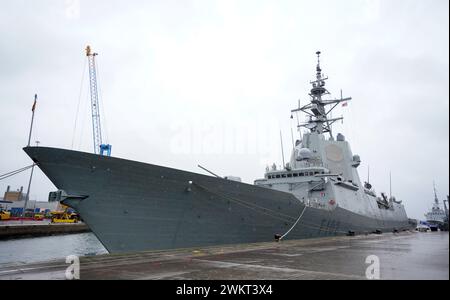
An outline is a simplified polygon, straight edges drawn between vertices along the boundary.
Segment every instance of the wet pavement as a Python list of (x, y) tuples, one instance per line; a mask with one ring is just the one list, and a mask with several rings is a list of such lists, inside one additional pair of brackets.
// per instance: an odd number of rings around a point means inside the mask
[[(239, 280), (262, 279), (268, 280), (277, 279), (367, 279), (366, 272), (370, 278), (391, 279), (449, 279), (449, 232), (401, 232), (403, 233), (347, 237), (334, 237), (304, 240), (275, 242), (192, 249), (185, 249), (162, 251), (153, 251), (115, 255), (103, 255), (81, 258), (80, 279), (206, 279)], [(65, 279), (65, 271), (69, 265), (61, 260), (58, 261), (21, 265), (11, 265), (0, 268), (0, 279)]]

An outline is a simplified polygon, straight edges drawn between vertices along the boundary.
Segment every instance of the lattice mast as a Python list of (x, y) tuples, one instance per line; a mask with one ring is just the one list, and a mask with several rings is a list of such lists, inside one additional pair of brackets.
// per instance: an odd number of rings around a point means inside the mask
[[(301, 111), (310, 116), (310, 118), (308, 122), (299, 125), (299, 127), (305, 127), (314, 132), (319, 133), (317, 134), (329, 133), (331, 138), (333, 139), (332, 129), (331, 125), (335, 122), (343, 119), (342, 117), (336, 118), (328, 118), (330, 113), (339, 103), (351, 100), (351, 97), (343, 98), (337, 99), (327, 100), (323, 99), (323, 96), (330, 94), (325, 87), (325, 81), (329, 78), (322, 75), (322, 70), (320, 66), (320, 56), (321, 52), (317, 51), (316, 53), (318, 60), (316, 68), (316, 80), (309, 82), (312, 84), (312, 88), (309, 94), (311, 98), (310, 103), (307, 104), (291, 111), (292, 113)], [(328, 109), (327, 111), (327, 106), (332, 106)]]
[(109, 157), (111, 154), (111, 145), (102, 143), (102, 135), (100, 114), (99, 99), (98, 94), (96, 65), (95, 58), (99, 53), (92, 52), (90, 46), (86, 46), (86, 55), (88, 59), (89, 69), (89, 81), (90, 85), (91, 105), (92, 120), (93, 138), (94, 154), (104, 155), (106, 153)]

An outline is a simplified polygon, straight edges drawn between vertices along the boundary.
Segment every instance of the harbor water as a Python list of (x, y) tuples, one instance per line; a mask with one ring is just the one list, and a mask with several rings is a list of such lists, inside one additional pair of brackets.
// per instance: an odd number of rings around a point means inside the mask
[(90, 256), (108, 253), (107, 251), (98, 240), (92, 232), (85, 233), (64, 235), (41, 237), (20, 239), (0, 241), (0, 267), (12, 264), (24, 264), (51, 260), (64, 258), (70, 255), (85, 256)]

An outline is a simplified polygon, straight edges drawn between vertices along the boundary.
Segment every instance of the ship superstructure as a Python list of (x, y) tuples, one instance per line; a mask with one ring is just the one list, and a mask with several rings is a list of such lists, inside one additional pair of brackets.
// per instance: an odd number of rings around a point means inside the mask
[(265, 178), (254, 181), (256, 185), (270, 188), (294, 194), (300, 200), (310, 206), (331, 210), (339, 206), (346, 209), (384, 222), (390, 220), (406, 218), (406, 213), (401, 202), (392, 197), (387, 197), (383, 192), (379, 198), (369, 182), (361, 182), (357, 169), (361, 163), (360, 155), (353, 155), (349, 145), (343, 134), (339, 133), (334, 137), (332, 129), (333, 123), (344, 118), (330, 118), (332, 110), (342, 103), (347, 103), (352, 97), (327, 100), (323, 98), (330, 94), (325, 87), (325, 81), (329, 78), (323, 76), (320, 64), (320, 52), (316, 52), (318, 59), (316, 69), (316, 80), (311, 81), (312, 88), (309, 94), (311, 99), (310, 103), (292, 110), (291, 113), (302, 112), (309, 116), (309, 121), (299, 125), (300, 128), (307, 128), (310, 132), (303, 134), (302, 140), (297, 140), (291, 155), (290, 162), (285, 165), (283, 169), (277, 170), (276, 165), (266, 169)]
[(446, 212), (441, 208), (434, 183), (433, 184), (434, 196), (434, 200), (431, 211), (425, 214), (426, 220), (431, 226), (432, 231), (433, 230), (437, 230), (437, 228), (442, 227), (444, 224), (446, 220), (447, 216)]

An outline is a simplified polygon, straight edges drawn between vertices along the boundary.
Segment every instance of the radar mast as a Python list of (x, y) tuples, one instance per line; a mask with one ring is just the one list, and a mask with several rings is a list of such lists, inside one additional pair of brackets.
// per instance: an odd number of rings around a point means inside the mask
[(301, 111), (310, 116), (309, 121), (298, 125), (299, 128), (304, 127), (318, 134), (329, 133), (331, 139), (334, 139), (331, 125), (337, 121), (343, 119), (343, 117), (333, 118), (328, 118), (331, 112), (339, 103), (343, 102), (350, 101), (352, 97), (342, 98), (342, 92), (340, 99), (323, 99), (324, 96), (330, 94), (325, 87), (325, 82), (328, 78), (323, 75), (320, 65), (320, 57), (321, 51), (316, 52), (317, 57), (316, 76), (316, 80), (309, 82), (312, 86), (309, 95), (311, 98), (310, 103), (303, 106), (300, 106), (296, 109), (291, 110), (292, 113)]

